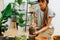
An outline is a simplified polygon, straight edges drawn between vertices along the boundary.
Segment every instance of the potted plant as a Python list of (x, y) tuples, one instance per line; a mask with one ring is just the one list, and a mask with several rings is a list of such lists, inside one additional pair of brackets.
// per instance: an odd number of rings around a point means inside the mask
[[(21, 27), (25, 27), (26, 25), (25, 20), (24, 22), (23, 16), (26, 14), (24, 13), (19, 12), (23, 10), (20, 9), (20, 5), (22, 4), (22, 0), (16, 0), (12, 3), (9, 3), (4, 10), (1, 11), (3, 12), (1, 12), (4, 19), (5, 20), (9, 18), (12, 18), (10, 19), (14, 21), (12, 22), (16, 22), (16, 25)], [(19, 4), (19, 9), (16, 9), (15, 7), (17, 2), (18, 6)]]

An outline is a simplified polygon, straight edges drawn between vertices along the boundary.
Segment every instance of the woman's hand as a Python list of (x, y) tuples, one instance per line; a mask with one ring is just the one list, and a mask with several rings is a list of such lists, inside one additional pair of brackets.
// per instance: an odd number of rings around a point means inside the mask
[(33, 35), (29, 34), (29, 37), (32, 38), (36, 36), (37, 35)]
[(32, 34), (37, 35), (41, 32), (37, 31)]

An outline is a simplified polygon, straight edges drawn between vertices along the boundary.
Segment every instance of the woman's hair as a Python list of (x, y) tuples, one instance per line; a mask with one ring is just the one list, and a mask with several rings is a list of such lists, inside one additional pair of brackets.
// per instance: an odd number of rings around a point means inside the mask
[[(48, 2), (46, 3), (49, 3), (49, 0), (45, 0)], [(38, 0), (39, 3), (41, 1), (39, 0)], [(40, 0), (42, 1), (44, 1), (44, 0)]]
[[(47, 19), (48, 14), (48, 9), (47, 9), (44, 14), (43, 19), (43, 26), (46, 26), (48, 22), (48, 19), (47, 21), (48, 18)], [(44, 2), (44, 0), (38, 0), (39, 3), (41, 1)], [(47, 3), (49, 3), (49, 0), (46, 0)]]
[(46, 26), (48, 23), (48, 7), (44, 13), (43, 20), (43, 26)]

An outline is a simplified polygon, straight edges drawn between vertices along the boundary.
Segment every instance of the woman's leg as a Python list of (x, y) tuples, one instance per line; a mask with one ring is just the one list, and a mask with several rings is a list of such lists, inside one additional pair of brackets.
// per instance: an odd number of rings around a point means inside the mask
[(35, 38), (35, 39), (42, 40), (45, 38), (45, 39), (50, 40), (51, 40), (51, 37), (54, 31), (54, 28), (48, 28), (47, 30), (41, 33), (36, 37)]

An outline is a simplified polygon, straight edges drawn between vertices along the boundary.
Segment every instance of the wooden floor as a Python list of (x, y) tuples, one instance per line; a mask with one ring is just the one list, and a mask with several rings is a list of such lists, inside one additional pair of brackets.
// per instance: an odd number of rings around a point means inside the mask
[[(30, 33), (23, 31), (14, 29), (11, 29), (7, 30), (4, 34), (3, 32), (4, 36), (0, 36), (0, 40), (2, 40), (2, 38), (6, 36), (11, 37), (20, 36), (20, 34), (23, 34), (27, 36), (27, 39), (29, 34)], [(48, 38), (44, 37), (35, 37), (35, 40), (48, 40)], [(54, 40), (60, 40), (60, 36), (59, 35), (55, 35), (54, 37), (53, 35)]]
[(12, 37), (24, 35), (28, 36), (27, 37), (27, 39), (29, 34), (26, 30), (26, 33), (23, 29), (23, 31), (14, 29), (10, 29), (8, 30), (4, 33), (3, 33), (5, 38), (5, 36)]

